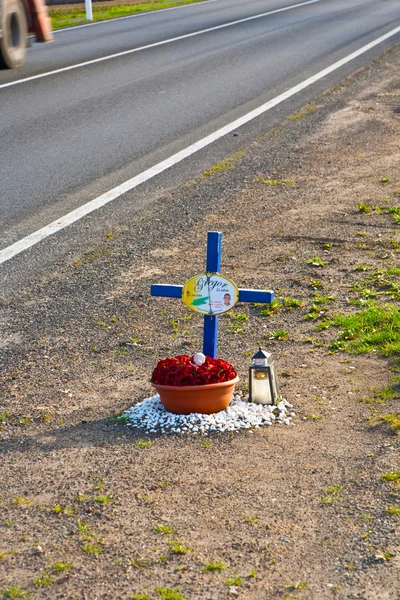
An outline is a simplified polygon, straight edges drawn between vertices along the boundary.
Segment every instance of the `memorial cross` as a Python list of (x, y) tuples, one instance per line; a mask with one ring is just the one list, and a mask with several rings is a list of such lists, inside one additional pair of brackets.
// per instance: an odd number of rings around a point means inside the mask
[[(216, 274), (220, 273), (222, 245), (222, 232), (208, 232), (207, 241), (206, 269), (207, 275)], [(218, 334), (218, 314), (206, 314), (204, 317), (203, 353), (207, 356), (215, 358), (217, 354)], [(243, 302), (266, 303), (272, 303), (275, 293), (271, 290), (264, 290), (244, 289), (238, 288), (238, 301)], [(151, 285), (151, 296), (175, 298), (182, 298), (182, 293), (184, 286), (180, 285), (158, 284)]]

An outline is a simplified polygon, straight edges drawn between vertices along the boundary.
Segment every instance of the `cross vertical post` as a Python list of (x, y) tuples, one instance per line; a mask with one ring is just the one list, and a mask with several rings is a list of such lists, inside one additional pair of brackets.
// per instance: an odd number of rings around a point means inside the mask
[[(208, 232), (207, 239), (206, 269), (207, 273), (219, 273), (221, 264), (222, 240), (222, 232)], [(216, 358), (217, 354), (218, 336), (218, 315), (208, 316), (207, 314), (204, 318), (203, 341), (203, 354), (212, 358)]]

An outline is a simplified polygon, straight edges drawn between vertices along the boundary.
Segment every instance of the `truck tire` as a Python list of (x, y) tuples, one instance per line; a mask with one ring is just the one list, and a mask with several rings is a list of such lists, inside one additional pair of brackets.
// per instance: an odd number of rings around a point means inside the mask
[(27, 27), (27, 20), (22, 0), (4, 0), (0, 14), (1, 23), (0, 28), (2, 35), (0, 39), (0, 67), (5, 68), (13, 68), (17, 67), (24, 61), (26, 52), (28, 28)]

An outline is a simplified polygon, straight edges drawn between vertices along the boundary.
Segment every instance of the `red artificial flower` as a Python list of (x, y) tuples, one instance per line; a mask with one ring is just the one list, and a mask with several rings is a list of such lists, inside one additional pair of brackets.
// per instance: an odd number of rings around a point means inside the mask
[(198, 366), (193, 363), (193, 358), (186, 355), (180, 355), (173, 358), (169, 358), (159, 361), (153, 372), (151, 380), (154, 384), (173, 386), (185, 386), (204, 385), (229, 381), (235, 378), (237, 374), (233, 366), (228, 362), (221, 359), (216, 359), (207, 357), (204, 363)]

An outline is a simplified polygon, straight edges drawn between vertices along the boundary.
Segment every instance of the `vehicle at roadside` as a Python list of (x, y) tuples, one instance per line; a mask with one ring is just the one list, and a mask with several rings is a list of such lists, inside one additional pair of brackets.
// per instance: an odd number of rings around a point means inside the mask
[(28, 42), (28, 35), (31, 33), (35, 35), (38, 42), (50, 42), (53, 38), (51, 31), (51, 24), (46, 5), (43, 0), (0, 0), (0, 68), (15, 68), (21, 65), (25, 59)]

